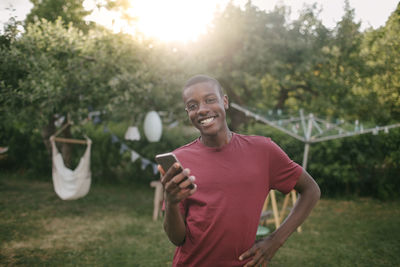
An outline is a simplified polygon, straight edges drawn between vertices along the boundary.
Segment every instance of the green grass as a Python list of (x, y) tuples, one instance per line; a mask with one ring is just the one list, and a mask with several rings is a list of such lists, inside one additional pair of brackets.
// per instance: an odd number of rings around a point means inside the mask
[[(170, 266), (175, 246), (170, 244), (162, 229), (162, 221), (152, 222), (153, 189), (145, 185), (95, 185), (84, 199), (72, 201), (62, 201), (55, 195), (51, 183), (32, 181), (14, 175), (0, 174), (0, 266), (87, 266)], [(270, 266), (400, 266), (400, 202), (382, 202), (370, 199), (342, 200), (322, 199), (303, 226), (303, 233), (294, 233), (274, 257)]]

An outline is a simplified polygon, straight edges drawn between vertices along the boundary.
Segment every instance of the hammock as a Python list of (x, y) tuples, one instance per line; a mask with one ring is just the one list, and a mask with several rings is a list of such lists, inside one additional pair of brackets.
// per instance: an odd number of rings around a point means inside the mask
[[(52, 150), (52, 173), (53, 185), (56, 193), (61, 199), (66, 200), (73, 200), (81, 198), (85, 196), (89, 191), (91, 183), (90, 158), (90, 154), (91, 146), (92, 142), (88, 137), (86, 141), (82, 140), (78, 140), (61, 138), (57, 138), (53, 136), (50, 139)], [(66, 167), (63, 160), (62, 156), (57, 149), (55, 142), (56, 141), (72, 143), (87, 144), (87, 148), (76, 169), (72, 170)]]

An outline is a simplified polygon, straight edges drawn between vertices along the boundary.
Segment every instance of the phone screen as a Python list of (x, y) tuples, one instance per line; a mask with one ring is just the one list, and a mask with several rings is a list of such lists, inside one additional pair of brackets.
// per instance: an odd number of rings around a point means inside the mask
[[(176, 157), (173, 153), (164, 153), (166, 154), (162, 154), (156, 155), (155, 159), (157, 163), (161, 165), (164, 171), (167, 172), (174, 163), (177, 162), (180, 164), (180, 168), (173, 174), (176, 175), (182, 171), (183, 170), (183, 166), (181, 165)], [(190, 183), (189, 188), (192, 189), (194, 188), (193, 184), (191, 184)], [(187, 179), (187, 177), (184, 178)]]
[(172, 165), (176, 162), (180, 163), (179, 162), (175, 155), (172, 153), (164, 153), (166, 154), (162, 154), (156, 155), (155, 159), (157, 163), (161, 165), (164, 171), (167, 172)]

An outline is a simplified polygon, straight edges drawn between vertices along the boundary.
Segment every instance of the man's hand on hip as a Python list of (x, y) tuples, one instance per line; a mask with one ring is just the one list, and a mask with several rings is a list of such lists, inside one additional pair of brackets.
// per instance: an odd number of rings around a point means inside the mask
[(282, 244), (276, 240), (274, 240), (274, 235), (270, 235), (263, 239), (258, 241), (248, 250), (242, 254), (239, 258), (239, 260), (244, 260), (252, 258), (244, 267), (259, 266), (266, 267), (276, 252)]

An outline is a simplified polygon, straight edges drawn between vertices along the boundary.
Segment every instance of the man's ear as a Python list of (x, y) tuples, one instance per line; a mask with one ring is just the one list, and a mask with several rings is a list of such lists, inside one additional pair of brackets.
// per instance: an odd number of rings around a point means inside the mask
[(224, 95), (223, 99), (224, 103), (224, 106), (225, 110), (229, 109), (229, 99), (227, 95)]

